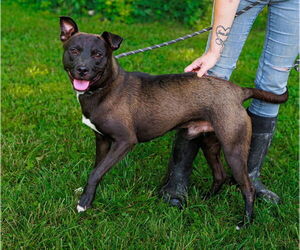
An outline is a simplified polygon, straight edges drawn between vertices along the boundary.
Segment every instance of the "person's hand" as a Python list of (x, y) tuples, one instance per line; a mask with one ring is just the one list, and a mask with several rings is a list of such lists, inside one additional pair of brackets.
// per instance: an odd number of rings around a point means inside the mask
[(204, 53), (202, 56), (193, 61), (190, 65), (186, 67), (184, 71), (187, 72), (197, 72), (197, 76), (200, 77), (201, 77), (210, 69), (216, 64), (219, 59), (220, 55), (219, 53), (216, 53), (208, 51), (209, 52)]

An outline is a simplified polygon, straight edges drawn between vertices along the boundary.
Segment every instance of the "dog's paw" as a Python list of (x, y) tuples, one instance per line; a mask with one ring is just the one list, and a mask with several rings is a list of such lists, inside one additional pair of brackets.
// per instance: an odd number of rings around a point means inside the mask
[(250, 218), (246, 219), (243, 219), (245, 220), (239, 222), (236, 227), (236, 230), (241, 230), (246, 228), (250, 226), (253, 220), (253, 218), (248, 219)]
[(86, 192), (84, 192), (81, 196), (79, 202), (78, 200), (77, 209), (78, 213), (83, 212), (92, 207), (93, 195), (91, 195)]
[(77, 193), (81, 194), (83, 191), (84, 190), (83, 187), (80, 187), (74, 190), (74, 191), (77, 195)]
[(76, 208), (78, 213), (86, 211), (88, 209), (85, 207), (83, 207), (78, 204)]

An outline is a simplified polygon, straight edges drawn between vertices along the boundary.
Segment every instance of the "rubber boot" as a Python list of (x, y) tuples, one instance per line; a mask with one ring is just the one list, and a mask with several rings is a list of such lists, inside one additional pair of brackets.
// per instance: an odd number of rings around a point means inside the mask
[(280, 202), (280, 197), (273, 192), (267, 189), (265, 185), (261, 182), (260, 177), (260, 173), (263, 163), (265, 157), (268, 151), (275, 129), (276, 122), (278, 117), (273, 118), (269, 118), (257, 116), (258, 115), (252, 114), (248, 109), (248, 114), (251, 118), (252, 122), (252, 134), (250, 150), (248, 160), (248, 171), (250, 179), (253, 185), (256, 190), (256, 196), (276, 204)]
[(189, 178), (192, 171), (192, 164), (199, 150), (200, 145), (197, 139), (191, 140), (187, 140), (183, 135), (185, 130), (179, 130), (176, 135), (174, 143), (173, 150), (169, 163), (169, 167), (167, 175), (165, 184), (162, 188), (160, 192), (164, 200), (171, 205), (179, 208), (183, 208), (186, 202), (188, 191)]

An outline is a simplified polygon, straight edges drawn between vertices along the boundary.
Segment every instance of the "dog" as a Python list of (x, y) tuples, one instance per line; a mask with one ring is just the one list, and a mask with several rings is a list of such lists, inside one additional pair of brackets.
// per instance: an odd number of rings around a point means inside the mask
[(60, 39), (63, 44), (63, 65), (77, 94), (82, 112), (82, 121), (95, 132), (96, 140), (96, 154), (95, 167), (92, 171), (77, 206), (77, 211), (82, 212), (91, 207), (94, 199), (97, 186), (105, 173), (118, 162), (138, 143), (147, 141), (163, 135), (169, 131), (179, 129), (188, 140), (203, 137), (204, 153), (213, 170), (214, 181), (212, 186), (211, 193), (216, 193), (224, 182), (224, 171), (221, 164), (210, 159), (219, 159), (220, 147), (222, 147), (227, 163), (231, 167), (233, 175), (241, 190), (245, 203), (245, 215), (240, 227), (253, 220), (253, 207), (255, 196), (255, 191), (250, 183), (247, 171), (247, 161), (251, 136), (251, 121), (242, 105), (243, 101), (254, 98), (273, 103), (282, 103), (287, 100), (288, 94), (277, 95), (253, 88), (243, 88), (224, 80), (209, 76), (198, 78), (196, 73), (153, 75), (137, 72), (127, 72), (122, 69), (112, 53), (119, 48), (123, 40), (120, 36), (105, 31), (101, 35), (79, 32), (77, 25), (70, 17), (60, 17)]

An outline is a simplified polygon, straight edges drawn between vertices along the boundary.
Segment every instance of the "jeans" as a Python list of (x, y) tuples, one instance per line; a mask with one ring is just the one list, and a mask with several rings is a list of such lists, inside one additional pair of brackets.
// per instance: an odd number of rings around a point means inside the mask
[[(224, 45), (223, 51), (220, 59), (215, 66), (208, 71), (208, 74), (228, 80), (236, 66), (236, 62), (239, 56), (251, 28), (257, 16), (267, 4), (268, 6), (268, 20), (266, 30), (266, 35), (263, 50), (260, 58), (259, 65), (256, 75), (255, 84), (256, 88), (271, 92), (277, 94), (283, 94), (286, 90), (287, 82), (290, 70), (299, 52), (299, 0), (288, 0), (282, 1), (270, 0), (266, 0), (266, 4), (259, 4), (241, 15), (235, 19), (228, 37)], [(276, 117), (279, 110), (279, 105), (268, 103), (255, 99), (253, 99), (249, 108), (250, 112), (256, 115), (264, 117)], [(238, 10), (242, 9), (255, 0), (241, 0), (239, 5)]]

